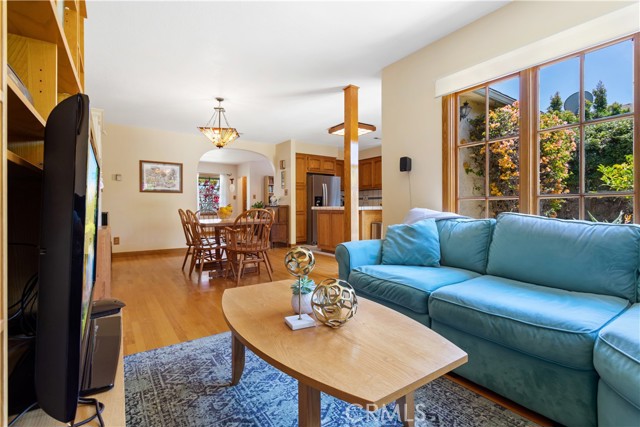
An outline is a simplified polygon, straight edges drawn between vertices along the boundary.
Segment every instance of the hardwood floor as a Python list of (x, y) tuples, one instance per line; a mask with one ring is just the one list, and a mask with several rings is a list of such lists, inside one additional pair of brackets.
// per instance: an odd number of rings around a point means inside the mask
[[(123, 311), (124, 355), (132, 354), (228, 331), (221, 309), (221, 300), (224, 289), (236, 286), (233, 279), (211, 278), (205, 272), (199, 281), (195, 271), (190, 278), (181, 268), (184, 252), (169, 251), (164, 253), (140, 253), (114, 257), (112, 261), (112, 296), (125, 302), (127, 306)], [(455, 375), (446, 376), (471, 390), (542, 426), (552, 426), (553, 422), (484, 388)], [(325, 278), (338, 277), (338, 266), (334, 256), (318, 254), (316, 258), (316, 266), (310, 277), (318, 283)], [(274, 270), (273, 280), (296, 279), (285, 270), (283, 260), (288, 248), (274, 248), (269, 254)], [(268, 274), (262, 269), (261, 274), (249, 273), (241, 280), (240, 287), (269, 281)]]
[[(189, 278), (187, 265), (184, 273), (181, 269), (184, 252), (157, 254), (139, 254), (114, 257), (112, 263), (112, 296), (125, 302), (127, 306), (123, 311), (124, 345), (124, 354), (127, 355), (220, 333), (228, 330), (221, 311), (221, 300), (224, 289), (236, 286), (234, 280), (215, 277), (210, 278), (205, 271), (199, 281), (195, 271)], [(317, 282), (330, 277), (338, 277), (338, 266), (333, 256), (318, 254), (316, 258), (316, 266), (310, 277)], [(296, 279), (284, 269), (283, 260), (288, 248), (275, 248), (270, 251), (269, 256), (274, 269), (273, 280)], [(260, 275), (256, 273), (247, 273), (241, 281), (240, 286), (256, 284), (270, 281), (266, 270), (262, 267)]]

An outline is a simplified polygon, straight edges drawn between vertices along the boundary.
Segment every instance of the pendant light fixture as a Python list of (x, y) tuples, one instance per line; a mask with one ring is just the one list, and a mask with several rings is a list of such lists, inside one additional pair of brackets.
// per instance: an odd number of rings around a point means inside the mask
[[(376, 127), (373, 125), (358, 122), (358, 135), (360, 136), (372, 132), (376, 131)], [(329, 134), (336, 135), (344, 135), (345, 131), (345, 126), (344, 122), (340, 124), (332, 127), (328, 129)]]
[[(219, 103), (218, 107), (214, 107), (214, 113), (206, 125), (198, 128), (216, 147), (221, 148), (232, 142), (239, 137), (238, 131), (234, 128), (230, 127), (225, 114), (225, 110), (221, 105), (225, 98), (217, 97), (216, 99)], [(226, 127), (222, 127), (222, 118), (224, 120)]]

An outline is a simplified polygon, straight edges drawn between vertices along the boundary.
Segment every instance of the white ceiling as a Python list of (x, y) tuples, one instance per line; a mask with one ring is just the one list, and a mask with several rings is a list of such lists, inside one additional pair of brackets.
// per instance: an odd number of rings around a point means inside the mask
[(343, 121), (343, 87), (350, 83), (359, 86), (359, 116), (361, 122), (374, 124), (379, 130), (360, 139), (362, 149), (377, 145), (381, 136), (381, 69), (453, 31), (505, 5), (508, 1), (475, 1), (284, 2), (145, 2), (93, 1), (89, 3), (85, 37), (86, 51), (86, 90), (94, 107), (103, 108), (108, 122), (198, 134), (196, 126), (205, 124), (213, 112), (216, 96), (224, 97), (229, 123), (241, 133), (241, 138), (253, 141), (277, 143), (290, 139), (336, 146), (342, 144), (342, 138), (326, 134), (328, 128)]
[(231, 145), (223, 150), (215, 148), (205, 153), (200, 159), (201, 162), (228, 164), (240, 164), (245, 162), (264, 161), (269, 160), (263, 155), (255, 152), (244, 150), (229, 148)]

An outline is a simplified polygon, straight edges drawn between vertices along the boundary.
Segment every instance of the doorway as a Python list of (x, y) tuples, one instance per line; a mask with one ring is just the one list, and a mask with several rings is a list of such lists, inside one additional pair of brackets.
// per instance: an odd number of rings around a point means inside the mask
[(247, 177), (243, 175), (240, 179), (241, 196), (242, 204), (242, 212), (246, 211), (248, 206), (247, 201)]

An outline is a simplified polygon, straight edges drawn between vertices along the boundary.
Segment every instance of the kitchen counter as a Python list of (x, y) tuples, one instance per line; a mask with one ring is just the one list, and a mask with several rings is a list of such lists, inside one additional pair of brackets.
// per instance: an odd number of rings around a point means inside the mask
[[(326, 206), (324, 207), (312, 207), (313, 215), (317, 216), (317, 246), (324, 251), (334, 252), (337, 245), (344, 241), (344, 207), (336, 206)], [(362, 240), (367, 240), (372, 238), (372, 223), (382, 223), (382, 206), (364, 206), (358, 208), (359, 214), (359, 238)]]
[[(313, 210), (327, 210), (344, 211), (344, 206), (314, 206), (310, 208)], [(382, 210), (382, 206), (362, 206), (357, 209), (360, 211), (368, 210), (375, 211), (380, 211)]]

